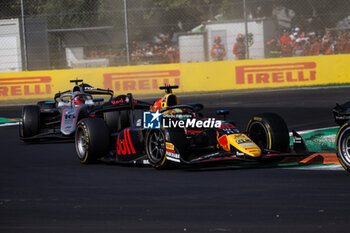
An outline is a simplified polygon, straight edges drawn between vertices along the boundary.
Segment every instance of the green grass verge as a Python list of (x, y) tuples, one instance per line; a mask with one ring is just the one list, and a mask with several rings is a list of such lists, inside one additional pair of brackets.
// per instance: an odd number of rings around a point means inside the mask
[[(303, 138), (308, 149), (313, 152), (330, 153), (335, 153), (335, 138), (337, 133), (339, 129), (339, 127), (334, 127), (336, 128), (332, 128), (316, 130), (304, 133), (301, 134), (302, 139)], [(293, 145), (292, 138), (292, 136), (290, 140), (290, 145), (292, 146)]]

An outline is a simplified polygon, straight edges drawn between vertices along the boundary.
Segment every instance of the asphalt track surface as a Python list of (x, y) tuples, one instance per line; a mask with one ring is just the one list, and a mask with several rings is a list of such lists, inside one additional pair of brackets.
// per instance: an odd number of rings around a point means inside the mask
[[(31, 232), (35, 233), (50, 232), (214, 232), (349, 232), (350, 222), (350, 174), (340, 170), (315, 170), (268, 168), (233, 168), (208, 170), (204, 169), (187, 170), (183, 169), (158, 171), (150, 167), (138, 167), (101, 164), (82, 166), (76, 158), (73, 144), (65, 143), (25, 144), (18, 139), (18, 126), (0, 127), (0, 232)], [(230, 118), (243, 128), (251, 115), (263, 112), (276, 112), (284, 117), (290, 129), (302, 130), (334, 126), (331, 109), (337, 102), (341, 103), (350, 100), (350, 88), (333, 88), (329, 89), (269, 91), (229, 94), (229, 93), (206, 96), (194, 96), (180, 97), (180, 102), (204, 102), (206, 115), (212, 115), (219, 108), (231, 110)], [(20, 117), (20, 107), (1, 107), (0, 117)]]

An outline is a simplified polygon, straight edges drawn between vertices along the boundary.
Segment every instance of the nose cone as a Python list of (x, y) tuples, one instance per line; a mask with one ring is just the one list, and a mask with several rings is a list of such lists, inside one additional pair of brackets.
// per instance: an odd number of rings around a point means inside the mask
[(260, 157), (261, 155), (261, 150), (247, 135), (243, 134), (230, 134), (232, 135), (228, 135), (228, 140), (229, 144), (238, 150), (252, 157)]

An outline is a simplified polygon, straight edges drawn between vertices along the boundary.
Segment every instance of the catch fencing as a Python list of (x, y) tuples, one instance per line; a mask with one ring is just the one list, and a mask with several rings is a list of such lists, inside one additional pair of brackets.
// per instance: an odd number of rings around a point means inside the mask
[[(348, 0), (226, 0), (108, 0), (1, 0), (0, 5), (0, 72), (10, 72), (30, 70), (40, 70), (122, 66), (135, 65), (181, 63), (221, 60), (252, 59), (275, 57), (308, 56), (350, 53), (350, 4)], [(218, 46), (222, 46), (224, 52), (215, 49), (215, 40), (219, 36)], [(233, 48), (237, 45), (235, 54)], [(285, 38), (281, 39), (284, 33)]]

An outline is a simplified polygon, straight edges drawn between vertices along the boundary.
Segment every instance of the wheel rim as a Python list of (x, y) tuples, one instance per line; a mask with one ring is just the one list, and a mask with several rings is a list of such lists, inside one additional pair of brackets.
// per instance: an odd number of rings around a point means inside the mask
[(348, 166), (350, 163), (350, 134), (348, 131), (347, 133), (343, 133), (343, 135), (340, 140), (341, 140), (339, 151), (341, 151), (341, 153), (342, 157), (344, 161)]
[(86, 153), (87, 147), (87, 143), (85, 134), (84, 130), (80, 127), (78, 127), (77, 130), (76, 149), (77, 147), (78, 156), (80, 159), (84, 159)]
[(149, 137), (148, 150), (149, 158), (152, 162), (157, 163), (161, 161), (164, 157), (165, 151), (165, 139), (164, 135), (160, 130), (156, 130), (151, 133)]
[(268, 134), (264, 125), (260, 122), (253, 122), (250, 126), (248, 131), (250, 139), (251, 139), (261, 148), (265, 149), (269, 149), (269, 147)]

